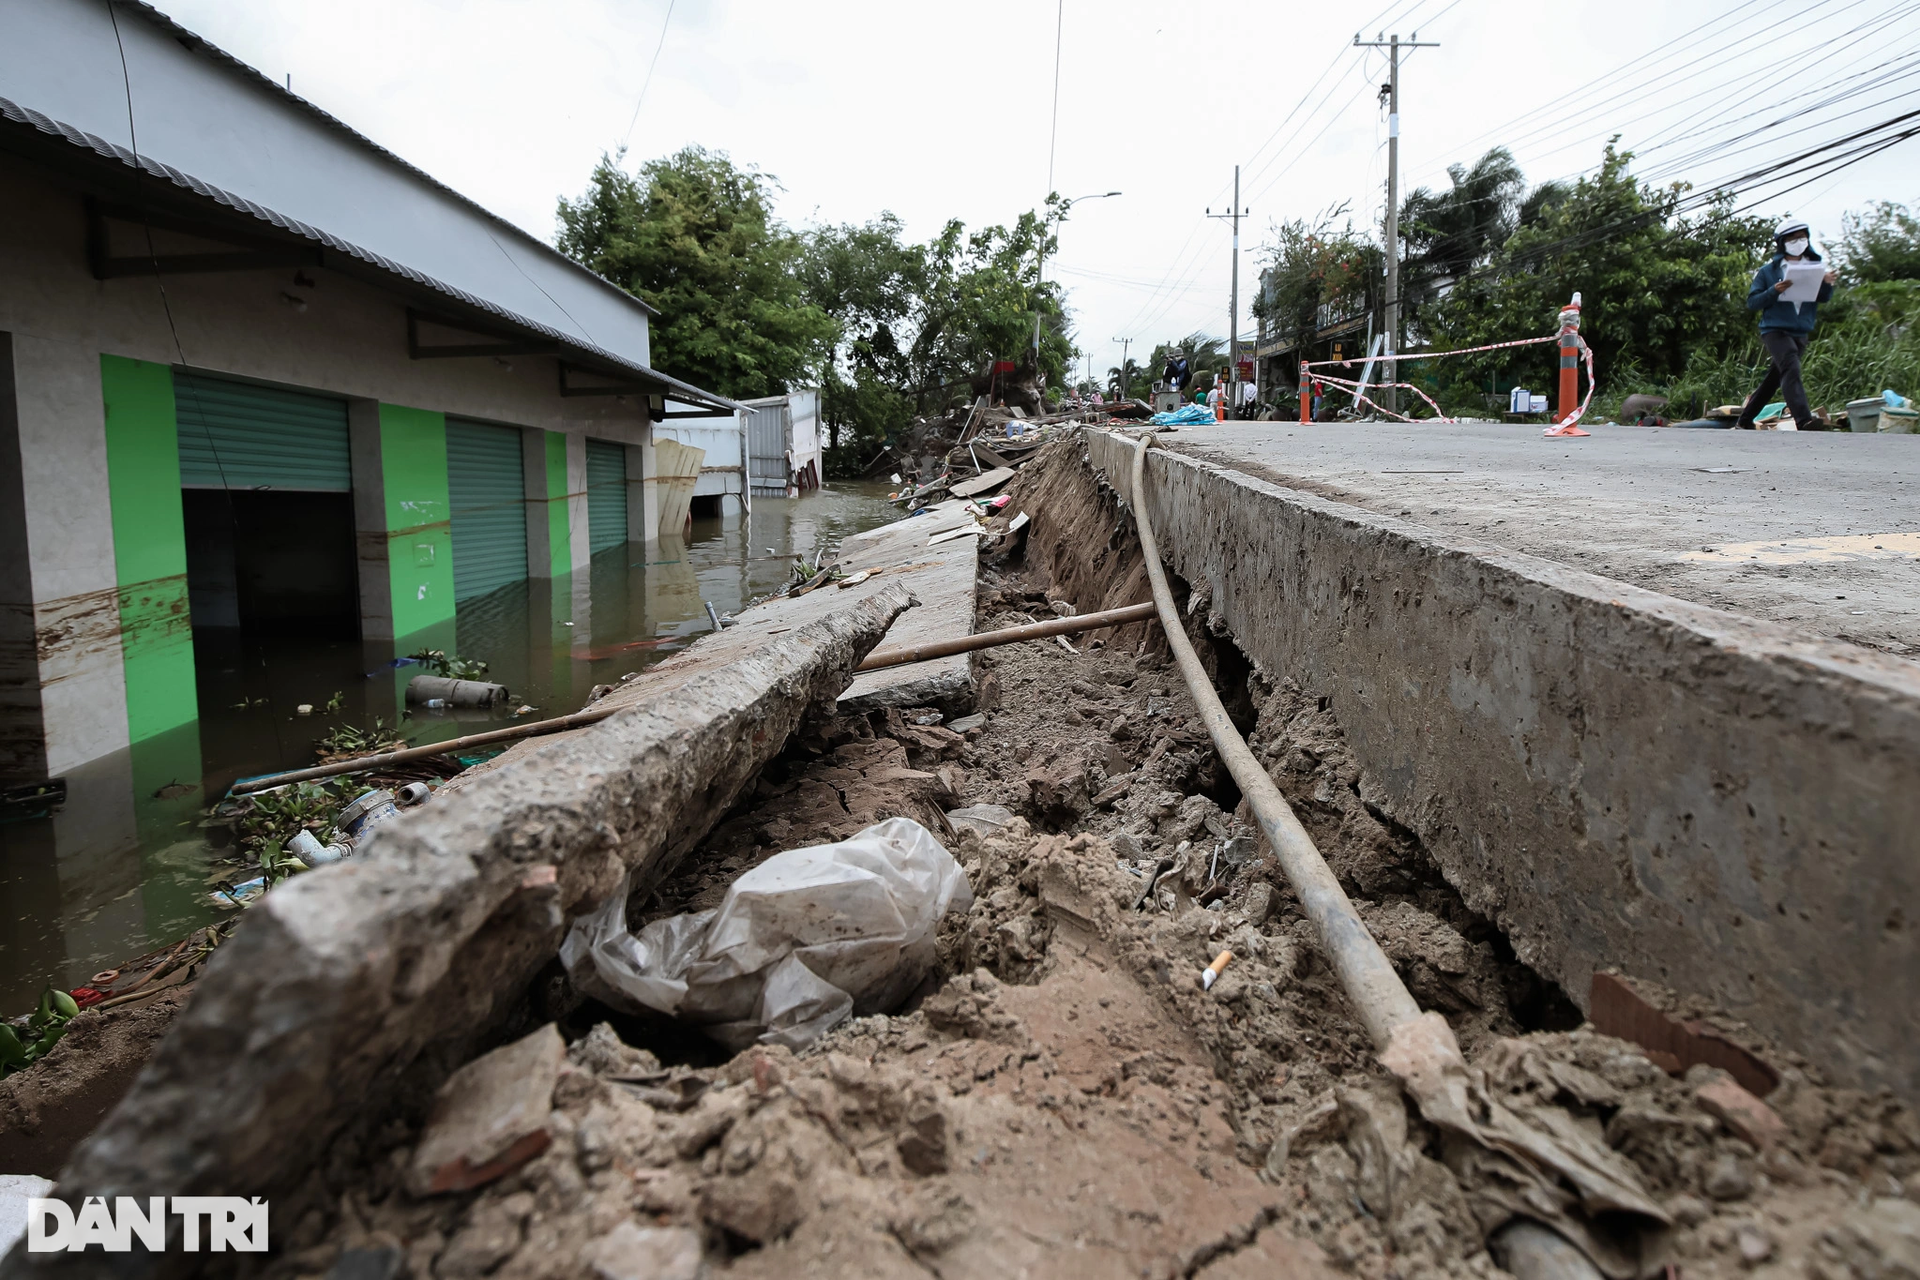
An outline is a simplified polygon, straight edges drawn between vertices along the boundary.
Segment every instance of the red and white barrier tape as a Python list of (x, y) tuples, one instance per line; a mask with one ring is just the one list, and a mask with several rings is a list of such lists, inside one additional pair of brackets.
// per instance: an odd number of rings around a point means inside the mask
[[(1565, 334), (1558, 333), (1548, 336), (1517, 340), (1449, 351), (1372, 356), (1371, 360), (1383, 363), (1441, 358), (1532, 345), (1563, 344)], [(1581, 339), (1576, 331), (1572, 335), (1573, 341), (1584, 354), (1588, 384), (1586, 395), (1572, 413), (1544, 432), (1548, 435), (1572, 433), (1589, 409), (1594, 392), (1594, 361), (1591, 347)], [(1327, 374), (1312, 374), (1313, 379), (1345, 389), (1354, 396), (1356, 404), (1365, 403), (1380, 412), (1404, 422), (1415, 420), (1386, 409), (1362, 393), (1359, 381), (1338, 378)], [(1435, 420), (1450, 423), (1458, 421), (1447, 416), (1434, 401), (1415, 385), (1403, 382), (1370, 384), (1376, 387), (1398, 387), (1413, 391), (1435, 411)], [(1344, 359), (1301, 363), (1302, 371), (1339, 365), (1350, 369), (1356, 361)]]

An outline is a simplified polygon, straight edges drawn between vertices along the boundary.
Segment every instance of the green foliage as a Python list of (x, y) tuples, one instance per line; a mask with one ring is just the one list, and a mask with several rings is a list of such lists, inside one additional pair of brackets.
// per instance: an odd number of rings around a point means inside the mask
[(314, 742), (316, 752), (323, 761), (371, 754), (404, 748), (410, 741), (395, 727), (386, 726), (382, 717), (376, 717), (370, 729), (342, 723)]
[(1110, 367), (1107, 388), (1109, 393), (1121, 399), (1129, 399), (1144, 395), (1152, 380), (1137, 360), (1127, 356), (1121, 365)]
[[(1680, 377), (1696, 351), (1727, 352), (1749, 340), (1754, 322), (1744, 306), (1748, 284), (1770, 239), (1764, 219), (1734, 216), (1726, 199), (1694, 218), (1675, 216), (1684, 185), (1657, 188), (1637, 183), (1627, 171), (1631, 156), (1608, 145), (1599, 172), (1581, 179), (1559, 201), (1544, 201), (1533, 222), (1518, 227), (1492, 255), (1487, 269), (1469, 274), (1430, 310), (1433, 345), (1466, 347), (1551, 332), (1558, 311), (1577, 290), (1583, 294), (1583, 335), (1593, 348), (1603, 383), (1631, 370), (1658, 384)], [(1453, 361), (1461, 381), (1492, 393), (1513, 384), (1550, 386), (1558, 369), (1553, 347), (1544, 345)]]
[(79, 1012), (77, 1004), (68, 992), (48, 986), (43, 992), (36, 1009), (26, 1020), (24, 1037), (12, 1024), (0, 1023), (0, 1079), (32, 1064), (50, 1052), (64, 1034), (68, 1022)]
[(1450, 189), (1439, 193), (1424, 187), (1414, 190), (1402, 204), (1399, 226), (1403, 248), (1400, 288), (1403, 320), (1411, 332), (1419, 332), (1424, 311), (1432, 304), (1443, 282), (1459, 278), (1486, 261), (1522, 223), (1523, 209), (1531, 208), (1534, 221), (1552, 201), (1553, 189), (1544, 189), (1527, 204), (1524, 176), (1506, 147), (1494, 147), (1469, 168), (1458, 163), (1449, 167)]
[[(439, 676), (465, 680), (478, 679), (489, 672), (489, 664), (483, 660), (452, 657), (440, 650), (424, 649), (408, 655)], [(338, 710), (337, 706), (329, 704), (328, 711)]]
[(1354, 230), (1345, 203), (1309, 219), (1299, 219), (1273, 225), (1260, 253), (1265, 261), (1252, 309), (1268, 338), (1298, 343), (1311, 341), (1324, 307), (1334, 311), (1364, 310), (1369, 304), (1371, 283), (1380, 277), (1383, 258), (1381, 248)]
[(364, 784), (345, 777), (295, 783), (277, 790), (241, 797), (217, 807), (214, 818), (231, 826), (242, 852), (271, 873), (286, 842), (304, 828), (322, 835), (331, 828), (334, 817), (349, 799), (348, 789), (364, 789)]
[(1836, 255), (1844, 278), (1851, 283), (1877, 284), (1920, 280), (1920, 221), (1901, 205), (1883, 201), (1875, 203), (1866, 214), (1849, 214), (1843, 220), (1843, 233)]
[(1074, 354), (1058, 285), (1039, 281), (1040, 255), (1052, 253), (1065, 204), (1055, 196), (1043, 212), (1024, 212), (1011, 227), (991, 226), (970, 232), (956, 219), (925, 245), (906, 244), (899, 220), (888, 214), (863, 226), (825, 228), (812, 234), (801, 271), (809, 298), (834, 320), (837, 333), (823, 377), (823, 411), (830, 433), (829, 475), (856, 473), (885, 441), (907, 428), (915, 414), (944, 408), (955, 390), (967, 391), (998, 360), (1010, 360), (1029, 374), (1035, 373), (1034, 326), (1037, 309), (1042, 324), (1037, 373), (1049, 390), (1063, 383)]
[(786, 392), (820, 367), (835, 332), (832, 318), (805, 297), (800, 268), (805, 249), (802, 239), (772, 217), (771, 200), (778, 184), (757, 169), (736, 167), (726, 155), (690, 146), (671, 156), (647, 162), (633, 175), (620, 168), (621, 155), (602, 157), (583, 196), (559, 202), (557, 245), (564, 253), (648, 302), (661, 312), (651, 323), (652, 363), (664, 371), (729, 397), (748, 398)]

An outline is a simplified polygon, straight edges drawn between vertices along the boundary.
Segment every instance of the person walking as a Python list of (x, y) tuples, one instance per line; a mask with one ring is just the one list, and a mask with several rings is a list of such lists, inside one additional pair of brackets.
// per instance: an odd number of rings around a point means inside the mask
[(1780, 225), (1774, 233), (1775, 255), (1756, 272), (1747, 300), (1748, 310), (1760, 313), (1759, 326), (1761, 340), (1770, 360), (1770, 370), (1744, 406), (1736, 427), (1754, 429), (1756, 416), (1779, 390), (1798, 429), (1807, 429), (1814, 421), (1802, 380), (1801, 360), (1817, 321), (1817, 305), (1831, 298), (1836, 273), (1828, 269), (1814, 301), (1792, 302), (1780, 300), (1789, 287), (1785, 264), (1823, 261), (1810, 247), (1810, 229), (1804, 221), (1789, 221)]
[(1207, 395), (1207, 404), (1213, 410), (1216, 422), (1225, 421), (1225, 395), (1223, 385), (1217, 375)]

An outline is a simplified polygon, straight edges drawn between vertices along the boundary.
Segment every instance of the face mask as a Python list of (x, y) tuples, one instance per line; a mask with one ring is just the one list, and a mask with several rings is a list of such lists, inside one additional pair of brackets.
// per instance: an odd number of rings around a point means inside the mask
[(1789, 256), (1798, 256), (1806, 252), (1809, 242), (1806, 238), (1796, 238), (1784, 242), (1785, 253)]

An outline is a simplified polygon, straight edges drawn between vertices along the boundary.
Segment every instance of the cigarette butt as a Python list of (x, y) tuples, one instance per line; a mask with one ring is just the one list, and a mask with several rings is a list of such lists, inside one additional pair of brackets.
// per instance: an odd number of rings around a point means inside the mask
[(1203, 990), (1210, 990), (1212, 986), (1233, 957), (1233, 953), (1229, 950), (1223, 950), (1202, 973)]

